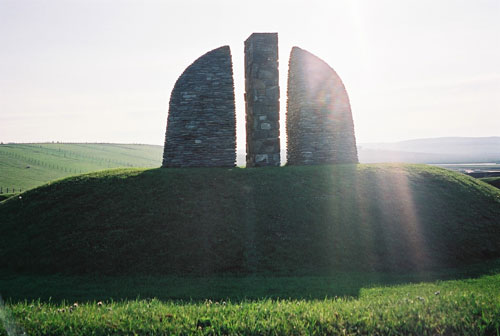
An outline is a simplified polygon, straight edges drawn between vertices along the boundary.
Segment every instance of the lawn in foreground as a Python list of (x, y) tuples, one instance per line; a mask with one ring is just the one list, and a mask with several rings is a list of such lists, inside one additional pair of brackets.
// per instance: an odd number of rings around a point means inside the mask
[[(193, 334), (296, 335), (324, 334), (359, 335), (498, 335), (500, 331), (500, 272), (495, 275), (485, 275), (476, 279), (453, 280), (405, 285), (365, 288), (360, 289), (358, 297), (347, 297), (304, 300), (290, 299), (226, 300), (185, 301), (173, 300), (143, 299), (114, 301), (110, 300), (86, 302), (68, 302), (20, 301), (7, 303), (7, 315), (29, 335), (114, 335)], [(15, 326), (11, 323), (9, 327), (13, 330)], [(7, 335), (3, 329), (0, 335)]]

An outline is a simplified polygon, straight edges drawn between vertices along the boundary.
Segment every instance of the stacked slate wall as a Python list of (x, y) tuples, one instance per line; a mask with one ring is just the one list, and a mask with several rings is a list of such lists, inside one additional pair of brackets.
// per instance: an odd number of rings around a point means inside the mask
[(187, 68), (177, 81), (171, 94), (162, 167), (235, 167), (236, 153), (236, 139), (235, 116), (234, 87), (231, 55), (229, 46), (224, 46), (206, 53)]
[(358, 163), (358, 159), (352, 114), (347, 93), (341, 79), (329, 65), (314, 55), (295, 46), (291, 51), (289, 63), (287, 113), (287, 165), (308, 165), (338, 163)]
[(279, 83), (278, 60), (278, 33), (253, 33), (245, 42), (245, 92), (247, 151), (246, 163), (247, 167), (276, 166), (280, 165), (279, 113)]

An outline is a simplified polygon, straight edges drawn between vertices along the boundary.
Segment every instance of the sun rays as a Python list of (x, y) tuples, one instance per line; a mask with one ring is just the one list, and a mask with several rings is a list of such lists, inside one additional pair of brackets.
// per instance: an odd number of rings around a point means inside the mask
[[(427, 265), (430, 261), (426, 252), (427, 248), (425, 244), (416, 201), (410, 173), (404, 166), (391, 165), (392, 174), (384, 174), (375, 167), (369, 172), (360, 172), (368, 168), (358, 166), (355, 176), (353, 185), (355, 198), (353, 206), (357, 214), (360, 231), (360, 235), (355, 239), (360, 239), (367, 264), (376, 264), (380, 258), (387, 258), (389, 262), (398, 264), (403, 262), (401, 255), (407, 255), (408, 265), (397, 265), (403, 268), (412, 268), (418, 270), (420, 266)], [(371, 192), (367, 192), (366, 183), (372, 184)]]

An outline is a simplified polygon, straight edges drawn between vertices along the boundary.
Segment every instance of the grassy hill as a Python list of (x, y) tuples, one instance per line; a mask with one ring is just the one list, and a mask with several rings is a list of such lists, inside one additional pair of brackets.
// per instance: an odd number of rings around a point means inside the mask
[(482, 181), (487, 183), (497, 188), (500, 188), (500, 177), (488, 177), (486, 178), (481, 178)]
[(39, 186), (53, 180), (73, 175), (99, 170), (120, 167), (160, 167), (163, 148), (159, 146), (149, 145), (113, 144), (57, 143), (36, 143), (32, 144), (0, 144), (0, 187), (3, 193), (12, 192), (12, 188), (17, 192)]
[(334, 165), (322, 166), (246, 169), (116, 169), (67, 178), (23, 193), (20, 198), (10, 198), (0, 203), (0, 269), (18, 272), (80, 274), (214, 274), (226, 273), (249, 274), (328, 274), (343, 270), (415, 270), (454, 266), (500, 256), (500, 191), (484, 182), (440, 168), (418, 165)]

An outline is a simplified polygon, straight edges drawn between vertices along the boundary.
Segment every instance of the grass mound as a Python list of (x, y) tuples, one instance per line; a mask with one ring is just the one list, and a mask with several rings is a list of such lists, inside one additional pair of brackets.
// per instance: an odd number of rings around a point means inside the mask
[(342, 270), (409, 270), (453, 266), (500, 256), (500, 191), (478, 180), (439, 168), (420, 165), (334, 165), (324, 166), (242, 169), (121, 169), (76, 176), (42, 186), (0, 203), (0, 268), (17, 272), (83, 274), (216, 274), (227, 273), (250, 274), (330, 274)]

